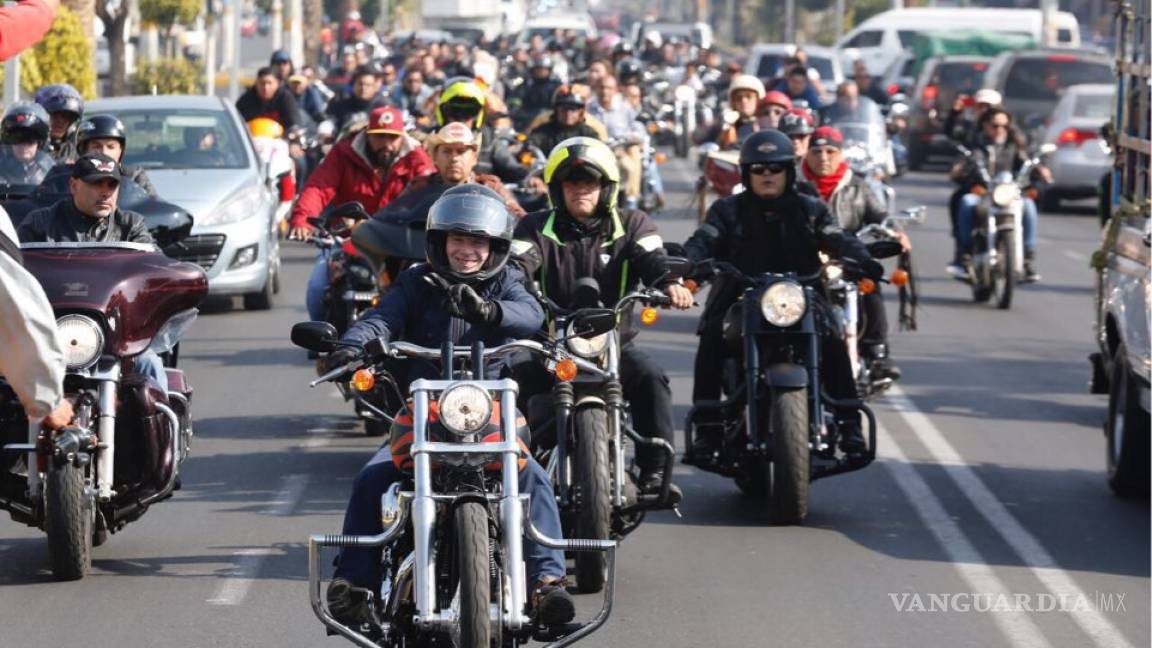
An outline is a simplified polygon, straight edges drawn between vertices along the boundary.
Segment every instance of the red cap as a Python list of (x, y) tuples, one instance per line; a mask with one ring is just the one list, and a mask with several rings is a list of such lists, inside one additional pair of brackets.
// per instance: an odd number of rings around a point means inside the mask
[(842, 148), (843, 144), (843, 134), (837, 129), (830, 126), (821, 126), (814, 131), (811, 137), (810, 144), (810, 148), (815, 148), (824, 146), (828, 146), (836, 148)]
[(775, 90), (767, 92), (759, 104), (762, 109), (770, 105), (778, 105), (783, 107), (787, 110), (791, 110), (793, 106), (791, 99), (785, 93)]
[(370, 134), (394, 134), (401, 135), (405, 134), (403, 114), (399, 108), (388, 106), (374, 108), (371, 112), (369, 118), (369, 124), (366, 132)]

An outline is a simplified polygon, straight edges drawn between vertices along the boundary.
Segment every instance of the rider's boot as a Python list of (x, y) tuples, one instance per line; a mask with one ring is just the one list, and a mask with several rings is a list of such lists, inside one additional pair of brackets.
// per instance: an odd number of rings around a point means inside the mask
[(858, 415), (855, 417), (847, 417), (838, 421), (839, 443), (840, 450), (846, 454), (851, 459), (858, 456), (862, 456), (867, 450), (867, 443), (863, 434)]
[(569, 623), (575, 616), (575, 606), (574, 599), (567, 589), (568, 584), (566, 578), (557, 578), (553, 576), (545, 576), (532, 587), (532, 598), (533, 608), (536, 612), (536, 619), (538, 624), (544, 626), (559, 626)]
[(346, 579), (337, 577), (332, 580), (329, 584), (326, 597), (329, 611), (336, 620), (346, 625), (357, 626), (368, 621), (370, 616), (369, 609), (370, 591), (364, 588), (357, 587)]
[(1035, 257), (1036, 255), (1034, 250), (1025, 251), (1024, 270), (1024, 281), (1028, 283), (1036, 282), (1040, 280), (1040, 274), (1036, 271), (1035, 264)]
[[(659, 494), (663, 483), (664, 473), (663, 469), (653, 469), (649, 470), (642, 470), (639, 479), (639, 487), (642, 494), (649, 495)], [(682, 490), (674, 483), (669, 484), (669, 505), (674, 506), (678, 505), (682, 500)]]
[(902, 374), (901, 370), (891, 360), (887, 343), (866, 345), (864, 351), (865, 358), (870, 362), (871, 375), (875, 379), (889, 379), (893, 381), (899, 380)]

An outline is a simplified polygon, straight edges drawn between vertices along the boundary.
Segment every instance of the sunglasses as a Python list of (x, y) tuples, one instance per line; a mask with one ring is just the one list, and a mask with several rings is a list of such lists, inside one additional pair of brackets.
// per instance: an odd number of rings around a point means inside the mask
[(764, 175), (765, 173), (778, 174), (785, 172), (788, 168), (786, 164), (780, 163), (757, 163), (749, 165), (749, 172), (754, 175)]
[(1008, 129), (1010, 124), (1006, 123), (988, 123), (992, 128), (999, 129)]

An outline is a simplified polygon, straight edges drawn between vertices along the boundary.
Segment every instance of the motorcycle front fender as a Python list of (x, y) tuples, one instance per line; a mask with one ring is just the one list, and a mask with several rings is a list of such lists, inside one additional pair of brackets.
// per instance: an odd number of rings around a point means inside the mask
[(775, 363), (766, 367), (764, 371), (764, 384), (771, 387), (796, 388), (808, 387), (809, 381), (808, 369), (804, 366), (791, 363)]

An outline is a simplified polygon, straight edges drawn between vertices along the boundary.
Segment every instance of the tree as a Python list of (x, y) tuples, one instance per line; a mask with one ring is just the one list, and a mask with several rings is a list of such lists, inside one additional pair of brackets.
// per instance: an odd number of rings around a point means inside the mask
[(156, 26), (163, 36), (169, 56), (175, 56), (175, 47), (171, 38), (172, 30), (176, 25), (188, 26), (194, 23), (202, 8), (203, 3), (199, 0), (139, 0), (139, 7), (141, 19)]
[(174, 58), (147, 62), (139, 66), (133, 78), (133, 94), (140, 94), (172, 94), (200, 94), (203, 89), (203, 70), (194, 63), (184, 58)]
[(95, 12), (103, 24), (105, 37), (108, 43), (110, 68), (109, 72), (110, 92), (111, 96), (120, 96), (127, 93), (125, 32), (130, 12), (130, 6), (127, 0), (96, 0)]

